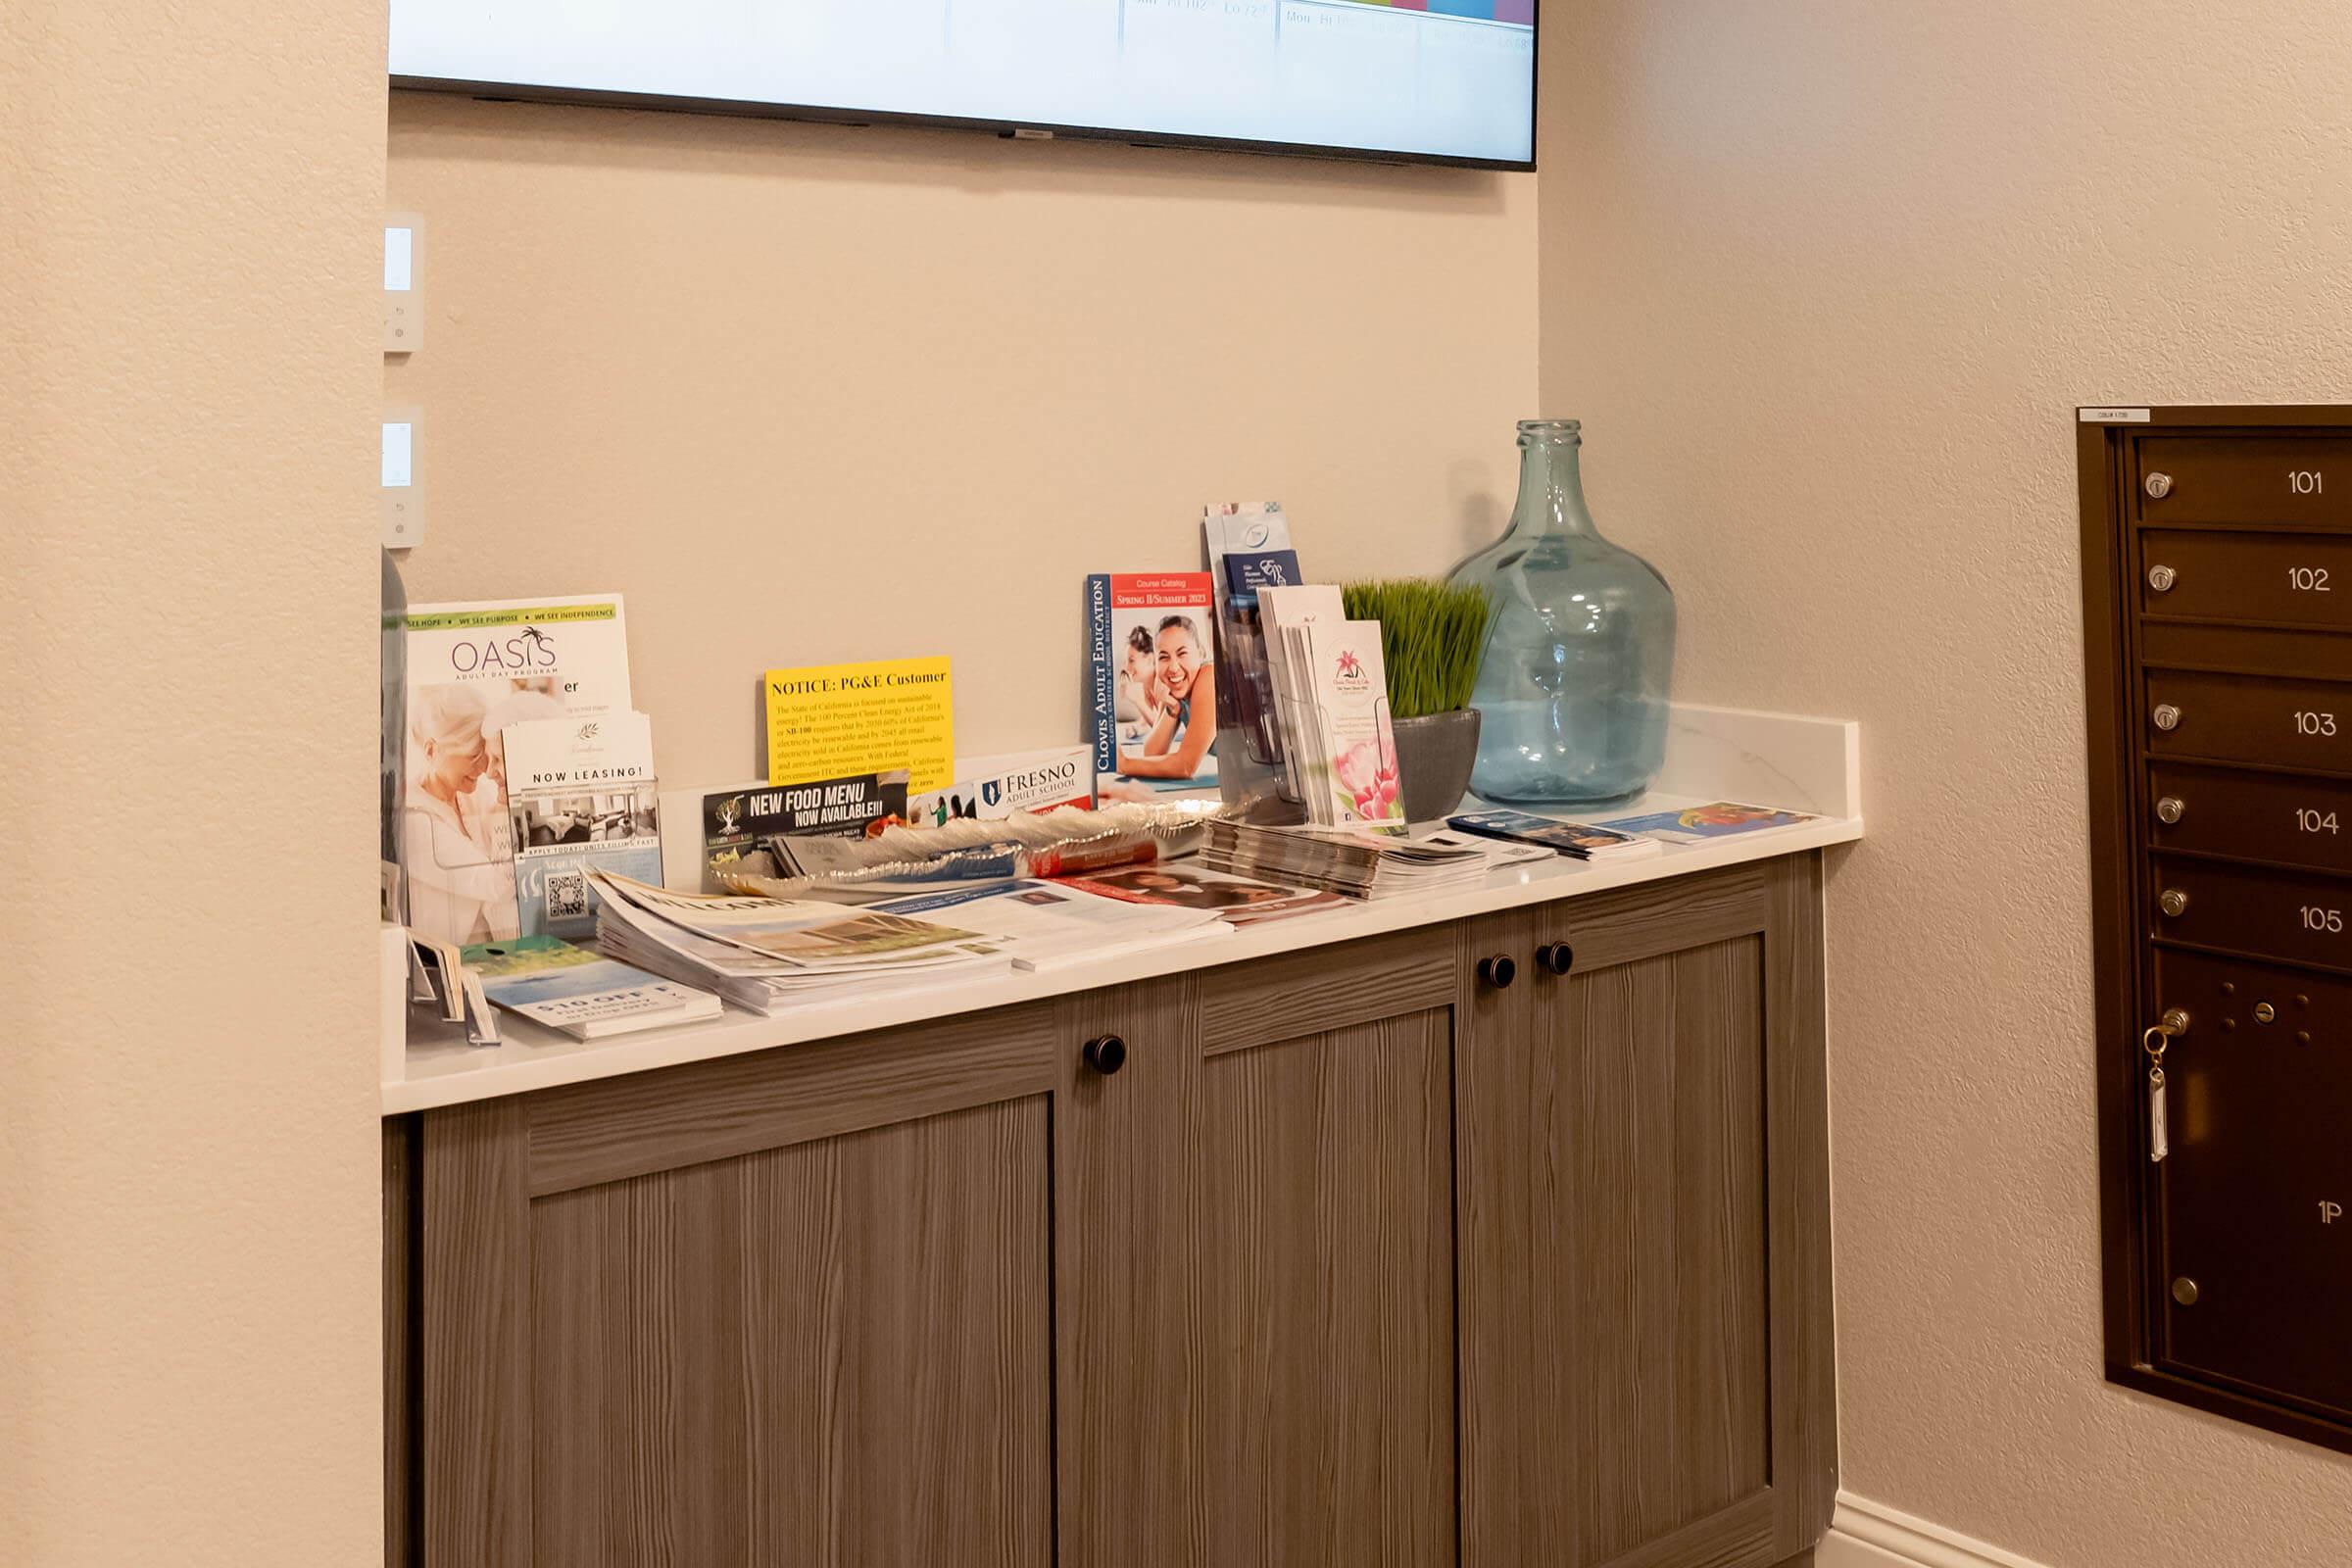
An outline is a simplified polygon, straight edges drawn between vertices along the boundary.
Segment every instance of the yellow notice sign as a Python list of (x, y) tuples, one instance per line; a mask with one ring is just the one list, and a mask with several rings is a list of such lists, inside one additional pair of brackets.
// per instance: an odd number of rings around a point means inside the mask
[(764, 701), (770, 784), (781, 785), (832, 779), (905, 767), (912, 793), (944, 788), (955, 781), (950, 660), (940, 657), (767, 670)]

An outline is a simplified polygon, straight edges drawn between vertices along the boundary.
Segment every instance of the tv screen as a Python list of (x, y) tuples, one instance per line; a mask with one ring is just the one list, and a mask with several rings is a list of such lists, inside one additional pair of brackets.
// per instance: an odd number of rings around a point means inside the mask
[(390, 0), (393, 85), (490, 96), (858, 122), (885, 119), (980, 126), (1014, 135), (1064, 135), (1520, 169), (1533, 168), (1537, 0)]

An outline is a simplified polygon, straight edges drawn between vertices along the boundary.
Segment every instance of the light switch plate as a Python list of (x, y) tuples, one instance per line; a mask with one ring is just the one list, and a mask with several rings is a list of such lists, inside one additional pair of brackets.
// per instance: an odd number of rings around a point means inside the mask
[(423, 287), (424, 233), (421, 219), (414, 213), (395, 213), (386, 215), (384, 234), (384, 352), (388, 354), (413, 354), (422, 347), (424, 323)]
[(383, 416), (381, 471), (382, 542), (384, 549), (410, 549), (422, 541), (424, 523), (420, 477), (421, 424), (417, 409), (387, 409)]

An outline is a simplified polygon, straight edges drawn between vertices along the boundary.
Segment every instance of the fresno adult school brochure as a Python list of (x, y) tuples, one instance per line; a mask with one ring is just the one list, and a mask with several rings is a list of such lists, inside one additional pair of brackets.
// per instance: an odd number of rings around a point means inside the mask
[(617, 594), (597, 596), (415, 605), (403, 616), (407, 672), (403, 811), (399, 843), (412, 928), (428, 938), (462, 944), (509, 940), (520, 931), (503, 734), (516, 722), (630, 711), (631, 699), (622, 600)]

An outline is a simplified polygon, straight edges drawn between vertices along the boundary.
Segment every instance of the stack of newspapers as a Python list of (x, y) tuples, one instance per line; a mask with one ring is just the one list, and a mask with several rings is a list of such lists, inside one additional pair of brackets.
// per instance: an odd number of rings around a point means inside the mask
[(1210, 868), (1238, 875), (1309, 886), (1360, 899), (1432, 894), (1481, 882), (1496, 862), (1494, 856), (1459, 838), (1441, 841), (1400, 837), (1375, 830), (1260, 826), (1226, 819), (1213, 822), (1200, 858)]
[(1009, 971), (1011, 959), (1004, 945), (968, 928), (825, 903), (676, 893), (623, 877), (595, 872), (590, 877), (599, 896), (597, 943), (608, 956), (681, 983), (715, 992), (729, 1003), (758, 1013), (857, 989), (884, 976), (914, 981)]
[(711, 991), (737, 1006), (760, 1013), (877, 987), (963, 980), (1015, 970), (1035, 970), (1224, 933), (1211, 911), (1128, 906), (1031, 880), (1007, 881), (947, 893), (866, 905), (672, 892), (626, 878), (598, 873), (598, 944), (608, 956), (667, 978)]

